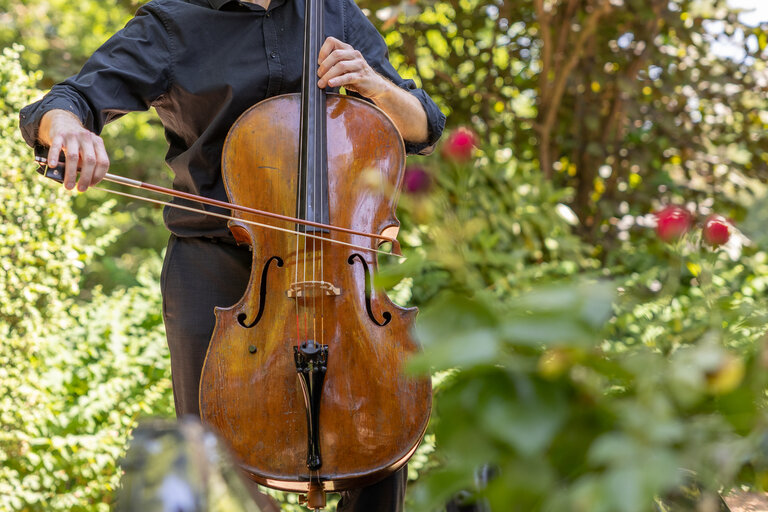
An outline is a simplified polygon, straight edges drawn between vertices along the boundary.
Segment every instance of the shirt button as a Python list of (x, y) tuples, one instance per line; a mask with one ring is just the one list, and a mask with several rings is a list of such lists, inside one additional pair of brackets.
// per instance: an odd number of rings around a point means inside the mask
[(272, 51), (270, 54), (270, 57), (273, 59), (275, 59), (277, 55), (277, 52), (276, 51)]

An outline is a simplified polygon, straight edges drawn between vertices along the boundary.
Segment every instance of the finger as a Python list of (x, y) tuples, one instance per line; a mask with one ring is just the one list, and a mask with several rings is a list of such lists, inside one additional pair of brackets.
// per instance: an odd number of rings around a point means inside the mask
[(342, 61), (351, 61), (363, 56), (353, 49), (336, 49), (329, 54), (325, 59), (320, 62), (318, 69), (318, 76), (322, 77), (324, 75), (337, 64)]
[(351, 49), (352, 47), (348, 44), (341, 41), (333, 37), (327, 37), (324, 42), (319, 51), (318, 60), (318, 65), (329, 56), (328, 55), (336, 49)]
[(81, 141), (79, 154), (80, 160), (80, 173), (78, 181), (78, 190), (83, 193), (90, 186), (96, 162), (95, 152), (92, 140)]
[(64, 150), (66, 157), (65, 173), (64, 184), (66, 189), (71, 190), (75, 187), (77, 176), (77, 170), (79, 162), (79, 150), (78, 141), (75, 135), (71, 135), (66, 138), (64, 145)]
[(54, 168), (58, 166), (59, 161), (63, 142), (62, 138), (57, 136), (52, 139), (47, 158), (48, 166)]
[(331, 79), (328, 81), (328, 85), (332, 87), (344, 87), (349, 90), (357, 91), (356, 84), (360, 83), (363, 78), (362, 74), (358, 72), (353, 72), (349, 73), (346, 73)]
[(340, 77), (352, 74), (357, 74), (361, 77), (361, 72), (363, 68), (363, 62), (359, 61), (348, 61), (344, 60), (337, 63), (322, 76), (317, 85), (322, 88), (327, 86), (336, 87), (344, 86), (347, 83), (339, 80)]
[(94, 185), (100, 182), (108, 172), (110, 163), (109, 158), (104, 145), (103, 139), (98, 136), (94, 136), (94, 145), (96, 156), (96, 164), (93, 176), (91, 180), (91, 185)]

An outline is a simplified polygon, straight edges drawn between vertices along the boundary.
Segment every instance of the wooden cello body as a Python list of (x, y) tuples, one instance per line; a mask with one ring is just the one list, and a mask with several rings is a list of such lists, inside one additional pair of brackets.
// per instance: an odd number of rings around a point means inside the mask
[[(379, 242), (370, 238), (320, 230), (312, 232), (313, 238), (261, 229), (233, 220), (229, 226), (239, 242), (252, 245), (253, 262), (250, 282), (242, 299), (231, 307), (216, 309), (216, 324), (201, 377), (200, 406), (202, 419), (228, 441), (248, 475), (257, 482), (278, 489), (303, 492), (319, 484), (323, 490), (340, 490), (364, 486), (388, 475), (403, 465), (414, 452), (427, 426), (431, 404), (430, 380), (405, 376), (403, 366), (408, 356), (419, 349), (410, 333), (416, 310), (398, 307), (371, 285), (377, 254), (326, 241), (333, 238), (374, 249)], [(224, 147), (223, 174), (231, 202), (292, 216), (314, 209), (330, 224), (376, 234), (398, 226), (395, 208), (404, 168), (404, 144), (395, 126), (382, 111), (361, 100), (332, 94), (322, 100), (327, 144), (318, 151), (319, 159), (327, 161), (327, 170), (311, 183), (297, 169), (314, 166), (302, 162), (302, 140), (312, 119), (302, 119), (302, 95), (294, 94), (267, 99), (245, 112), (231, 129)], [(317, 195), (327, 196), (327, 211), (318, 206)], [(297, 226), (274, 220), (273, 225), (299, 230)], [(234, 212), (237, 218), (252, 219), (247, 213)], [(386, 186), (371, 186), (372, 177)]]

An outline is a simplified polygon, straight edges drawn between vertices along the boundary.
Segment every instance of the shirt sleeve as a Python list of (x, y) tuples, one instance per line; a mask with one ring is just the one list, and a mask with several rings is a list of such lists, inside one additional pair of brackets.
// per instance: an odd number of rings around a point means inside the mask
[(51, 91), (40, 100), (20, 110), (20, 129), (25, 140), (31, 147), (37, 144), (40, 121), (45, 112), (55, 109), (67, 110), (78, 116), (85, 128), (100, 134), (105, 124), (131, 111), (147, 110), (155, 100), (168, 90), (172, 76), (172, 51), (173, 43), (161, 16), (153, 2), (142, 7), (123, 29), (116, 33), (93, 54), (78, 74), (52, 87)]
[(360, 9), (353, 0), (342, 0), (343, 4), (345, 41), (363, 54), (366, 60), (377, 72), (414, 96), (420, 101), (426, 114), (428, 127), (428, 137), (427, 141), (420, 143), (405, 141), (406, 151), (410, 154), (426, 154), (430, 153), (443, 131), (446, 119), (444, 115), (425, 91), (418, 88), (413, 80), (403, 79), (390, 63), (387, 46), (382, 36)]

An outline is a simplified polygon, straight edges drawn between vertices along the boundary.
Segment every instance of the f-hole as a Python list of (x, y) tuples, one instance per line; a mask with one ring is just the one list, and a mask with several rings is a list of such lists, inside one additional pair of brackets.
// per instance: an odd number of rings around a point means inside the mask
[(348, 258), (348, 262), (350, 265), (354, 265), (355, 259), (359, 259), (363, 266), (365, 278), (365, 297), (366, 309), (369, 317), (377, 326), (386, 326), (391, 320), (392, 316), (390, 312), (384, 311), (382, 314), (383, 322), (378, 321), (374, 316), (372, 311), (371, 302), (372, 287), (370, 270), (366, 261), (360, 254), (354, 253)]
[(255, 326), (260, 320), (264, 311), (265, 307), (267, 288), (267, 278), (269, 267), (273, 260), (276, 261), (278, 267), (283, 267), (283, 260), (277, 256), (273, 256), (267, 260), (263, 268), (262, 272), (260, 288), (260, 292), (259, 309), (256, 316), (252, 322), (247, 324), (246, 322), (247, 314), (243, 313), (240, 313), (237, 318), (238, 323), (244, 328), (249, 329)]

